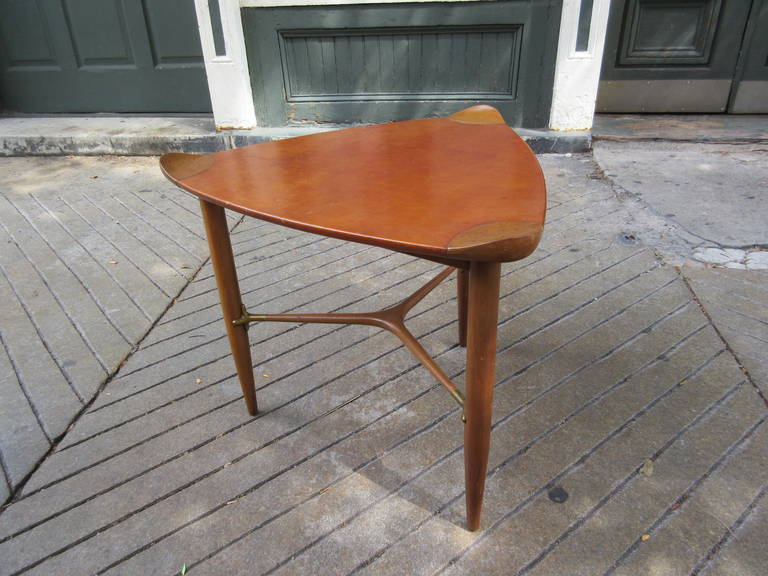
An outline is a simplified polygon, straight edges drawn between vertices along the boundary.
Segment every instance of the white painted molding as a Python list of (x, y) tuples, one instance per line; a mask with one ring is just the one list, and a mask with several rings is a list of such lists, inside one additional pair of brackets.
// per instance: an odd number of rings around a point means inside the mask
[(550, 118), (550, 128), (554, 130), (586, 130), (592, 127), (606, 34), (610, 0), (594, 0), (588, 47), (587, 51), (579, 52), (575, 50), (581, 0), (564, 0), (559, 38), (554, 85)]
[(195, 0), (195, 5), (199, 29), (215, 123), (217, 130), (227, 129), (250, 128), (256, 126), (256, 119), (250, 81), (240, 9), (239, 0), (219, 0), (221, 21), (226, 54), (217, 57), (214, 42), (208, 0)]
[[(251, 128), (257, 125), (248, 67), (240, 9), (246, 7), (289, 6), (308, 6), (418, 2), (464, 2), (478, 0), (219, 0), (226, 56), (216, 55), (207, 0), (195, 0), (198, 22), (215, 122), (217, 129)], [(591, 128), (593, 119), (605, 38), (610, 0), (594, 0), (589, 45), (587, 52), (576, 52), (575, 48), (580, 0), (564, 0), (563, 6), (550, 119), (550, 128), (557, 130), (582, 130)]]

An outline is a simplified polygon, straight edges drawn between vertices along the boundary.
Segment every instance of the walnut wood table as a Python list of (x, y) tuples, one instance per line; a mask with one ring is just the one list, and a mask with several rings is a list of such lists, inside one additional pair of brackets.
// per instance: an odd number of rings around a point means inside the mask
[[(354, 128), (260, 144), (207, 155), (168, 153), (159, 160), (163, 171), (173, 183), (199, 197), (229, 341), (249, 413), (256, 414), (257, 407), (247, 325), (256, 321), (341, 323), (374, 325), (394, 332), (464, 409), (465, 471), (467, 520), (470, 531), (479, 528), (490, 440), (501, 263), (522, 259), (536, 249), (545, 219), (546, 195), (543, 175), (533, 153), (491, 106), (476, 106), (444, 118), (418, 120)], [(402, 303), (378, 312), (354, 314), (249, 314), (242, 305), (224, 209), (316, 234), (382, 247), (448, 265), (446, 269)], [(459, 342), (467, 348), (466, 387), (463, 395), (407, 329), (403, 320), (410, 309), (450, 274), (457, 269)]]

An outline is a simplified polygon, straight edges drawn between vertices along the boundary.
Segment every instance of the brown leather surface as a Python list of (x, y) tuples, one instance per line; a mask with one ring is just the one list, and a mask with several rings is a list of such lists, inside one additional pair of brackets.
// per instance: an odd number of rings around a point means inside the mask
[(496, 110), (488, 106), (476, 106), (448, 117), (366, 126), (259, 144), (204, 156), (188, 154), (166, 154), (160, 160), (164, 174), (177, 185), (213, 203), (259, 218), (307, 231), (406, 252), (464, 260), (507, 261), (523, 258), (536, 248), (544, 221), (546, 202), (544, 178), (536, 158), (525, 143), (508, 127)]

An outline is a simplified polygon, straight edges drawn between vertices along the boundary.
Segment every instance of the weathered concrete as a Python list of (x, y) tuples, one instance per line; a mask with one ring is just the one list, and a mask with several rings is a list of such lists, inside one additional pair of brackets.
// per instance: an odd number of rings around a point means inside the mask
[[(216, 132), (212, 118), (203, 116), (194, 117), (167, 116), (163, 117), (115, 116), (80, 116), (32, 117), (26, 116), (0, 118), (0, 156), (60, 155), (152, 155), (175, 151), (193, 153), (207, 153), (262, 142), (333, 130), (349, 126), (309, 123), (277, 128), (259, 127), (249, 130)], [(585, 152), (591, 148), (591, 134), (587, 131), (561, 132), (549, 130), (536, 130), (518, 129), (519, 133), (536, 152), (545, 153)]]
[[(588, 156), (543, 156), (542, 160), (550, 191), (547, 230), (541, 246), (530, 259), (503, 267), (494, 427), (483, 525), (476, 534), (464, 531), (462, 428), (458, 408), (392, 336), (366, 327), (256, 325), (250, 330), (261, 413), (252, 419), (246, 414), (221, 325), (211, 269), (206, 263), (112, 380), (0, 515), (0, 574), (176, 574), (185, 564), (192, 574), (649, 574), (732, 573), (748, 576), (762, 574), (764, 554), (768, 407), (701, 308), (685, 280), (647, 245), (628, 236), (642, 219), (635, 200), (617, 195)], [(247, 303), (267, 310), (365, 310), (393, 303), (435, 273), (439, 265), (248, 221), (236, 226), (233, 239)], [(455, 284), (451, 278), (414, 310), (408, 324), (450, 375), (462, 384), (463, 350), (457, 346)], [(547, 496), (553, 486), (565, 488), (569, 498), (557, 504)]]
[(768, 245), (768, 229), (765, 225), (768, 208), (768, 196), (764, 192), (768, 187), (768, 149), (761, 145), (737, 145), (658, 142), (595, 142), (594, 156), (607, 177), (629, 193), (639, 198), (658, 216), (670, 221), (698, 240), (698, 247), (744, 248)]
[(671, 115), (637, 114), (631, 115), (609, 114), (597, 114), (594, 121), (593, 130), (595, 140), (634, 141), (646, 140), (661, 141), (713, 142), (726, 143), (759, 143), (768, 142), (768, 115), (728, 115), (724, 114), (708, 115)]
[(160, 176), (155, 158), (76, 159), (17, 158), (0, 160), (0, 318), (0, 463), (7, 481), (2, 492), (3, 501), (24, 479), (136, 345), (197, 270), (208, 253), (195, 200), (172, 186)]

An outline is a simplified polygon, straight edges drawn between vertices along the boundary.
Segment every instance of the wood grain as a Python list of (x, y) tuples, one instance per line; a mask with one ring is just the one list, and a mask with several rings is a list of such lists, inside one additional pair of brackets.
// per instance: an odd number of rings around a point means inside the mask
[(261, 219), (318, 234), (379, 246), (416, 255), (465, 260), (509, 261), (524, 257), (536, 247), (544, 221), (546, 198), (544, 178), (535, 156), (495, 109), (488, 106), (475, 106), (445, 118), (435, 118), (353, 128), (249, 146), (205, 156), (172, 154), (162, 157), (160, 166), (170, 180), (207, 201)]

